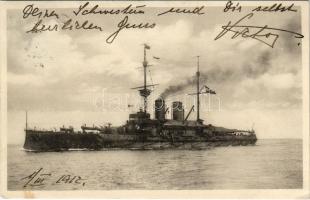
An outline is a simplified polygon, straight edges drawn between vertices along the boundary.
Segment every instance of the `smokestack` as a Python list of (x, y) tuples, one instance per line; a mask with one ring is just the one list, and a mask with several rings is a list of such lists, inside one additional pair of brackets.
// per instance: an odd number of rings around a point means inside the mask
[(172, 118), (173, 120), (182, 121), (184, 120), (184, 109), (182, 103), (183, 102), (177, 101), (175, 102), (173, 102), (172, 105)]
[(165, 115), (166, 109), (165, 102), (162, 98), (158, 98), (160, 99), (155, 100), (155, 119), (160, 120), (165, 120)]

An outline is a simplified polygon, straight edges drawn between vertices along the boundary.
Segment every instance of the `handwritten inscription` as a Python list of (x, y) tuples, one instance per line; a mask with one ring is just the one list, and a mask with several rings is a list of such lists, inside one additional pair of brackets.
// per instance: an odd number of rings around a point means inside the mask
[(149, 24), (149, 23), (131, 24), (128, 21), (128, 16), (126, 16), (118, 25), (118, 29), (107, 38), (106, 41), (108, 43), (112, 43), (118, 35), (119, 34), (121, 30), (126, 29), (151, 29), (155, 27), (156, 25), (155, 23)]
[(51, 173), (47, 173), (43, 172), (43, 168), (41, 168), (35, 171), (31, 174), (21, 179), (21, 180), (26, 181), (23, 186), (24, 188), (29, 187), (34, 187), (43, 186), (49, 183), (62, 184), (71, 184), (85, 186), (86, 182), (85, 183), (86, 180), (79, 176), (70, 175), (68, 174), (62, 175), (59, 177), (55, 179), (53, 178)]
[(42, 173), (43, 168), (38, 169), (40, 170), (35, 171), (31, 174), (30, 175), (23, 178), (20, 180), (25, 180), (27, 181), (24, 185), (23, 187), (32, 186), (40, 186), (44, 185), (46, 181), (45, 181), (47, 177), (49, 177), (52, 175), (49, 173)]
[(170, 13), (183, 14), (189, 14), (202, 15), (206, 13), (203, 12), (204, 6), (199, 6), (201, 7), (196, 7), (192, 9), (184, 8), (175, 8), (173, 7), (169, 9), (168, 10), (158, 14), (156, 15), (158, 16)]
[[(113, 43), (120, 33), (130, 29), (139, 30), (153, 29), (157, 27), (155, 16), (151, 22), (148, 18), (133, 18), (134, 22), (131, 17), (133, 15), (142, 15), (146, 14), (146, 5), (141, 4), (137, 5), (130, 4), (122, 8), (100, 8), (98, 4), (91, 4), (90, 2), (86, 2), (72, 10), (72, 18), (64, 14), (59, 15), (55, 10), (49, 9), (40, 9), (33, 4), (25, 6), (23, 10), (23, 18), (37, 18), (38, 20), (32, 25), (30, 29), (26, 30), (26, 33), (37, 33), (57, 31), (73, 31), (77, 30), (86, 31), (98, 31), (103, 32), (105, 27), (98, 21), (94, 22), (89, 19), (84, 18), (90, 15), (125, 15), (120, 21), (115, 24), (116, 28), (111, 34), (109, 32), (105, 42), (109, 44)], [(239, 25), (242, 23), (246, 22), (254, 16), (254, 13), (261, 12), (271, 12), (276, 13), (293, 12), (297, 12), (294, 3), (287, 6), (281, 3), (275, 3), (268, 6), (256, 6), (253, 10), (251, 7), (251, 13), (247, 14), (235, 23), (229, 21), (226, 26), (222, 26), (221, 32), (216, 36), (214, 40), (217, 40), (223, 37), (229, 33), (232, 33), (231, 40), (240, 37), (254, 39), (273, 48), (280, 37), (280, 34), (290, 34), (297, 38), (303, 38), (304, 36), (292, 30), (288, 30), (269, 27), (267, 24), (262, 26), (246, 25)], [(193, 15), (200, 16), (205, 14), (204, 10), (206, 6), (197, 6), (191, 8), (171, 7), (159, 13), (155, 13), (156, 16), (171, 15)], [(232, 13), (236, 12), (241, 13), (243, 12), (241, 3), (228, 0), (223, 9), (224, 14), (228, 12)], [(49, 18), (54, 18), (57, 22), (53, 21), (48, 23), (44, 20)], [(61, 16), (66, 16), (65, 20), (61, 19)], [(83, 16), (83, 20), (82, 18), (78, 16)]]
[(288, 30), (269, 27), (268, 25), (261, 26), (245, 25), (240, 25), (240, 23), (245, 21), (247, 19), (251, 19), (254, 15), (254, 13), (249, 13), (233, 24), (230, 20), (227, 25), (222, 27), (223, 30), (216, 36), (214, 40), (217, 40), (221, 38), (229, 32), (233, 33), (231, 39), (234, 39), (238, 37), (249, 38), (254, 39), (273, 48), (275, 45), (280, 35), (275, 33), (280, 33), (290, 34), (294, 35), (295, 38), (303, 38), (304, 36), (299, 33), (292, 31)]
[[(61, 14), (69, 18), (63, 22), (59, 22), (50, 24), (43, 21), (43, 18), (48, 18), (52, 17), (59, 18), (59, 14), (54, 11), (45, 10), (41, 10), (37, 7), (32, 4), (26, 6), (23, 10), (23, 18), (25, 19), (29, 17), (38, 17), (38, 21), (34, 23), (30, 29), (25, 32), (28, 33), (37, 33), (59, 31), (61, 30), (66, 31), (82, 30), (93, 31), (104, 31), (103, 26), (96, 24), (88, 19), (84, 20), (71, 18), (64, 14)], [(129, 23), (129, 15), (144, 14), (145, 5), (134, 6), (131, 4), (124, 8), (120, 9), (99, 9), (99, 5), (90, 6), (90, 2), (87, 2), (81, 5), (76, 9), (72, 11), (75, 16), (98, 15), (116, 15), (123, 14), (127, 15), (117, 24), (117, 30), (107, 37), (106, 43), (111, 44), (117, 37), (122, 30), (131, 29), (141, 30), (142, 29), (151, 29), (155, 28), (156, 24), (155, 22), (143, 22)]]
[(34, 6), (32, 3), (31, 5), (27, 5), (23, 10), (23, 17), (24, 19), (29, 17), (29, 16), (41, 18), (45, 18), (54, 17), (58, 19), (59, 17), (59, 16), (55, 11), (55, 10), (50, 11), (47, 9), (46, 9), (43, 11), (42, 12), (39, 8), (35, 7)]
[(85, 184), (84, 179), (83, 179), (79, 176), (66, 175), (62, 175), (56, 182), (58, 184), (62, 183), (69, 184), (79, 184), (83, 186), (85, 186)]
[(76, 16), (81, 15), (97, 14), (104, 15), (110, 14), (111, 15), (123, 14), (127, 15), (144, 14), (144, 10), (141, 9), (145, 7), (145, 5), (141, 5), (133, 7), (132, 4), (129, 5), (123, 9), (101, 9), (97, 8), (100, 6), (96, 5), (95, 5), (90, 8), (88, 8), (89, 6), (89, 2), (86, 2), (86, 3), (80, 6), (79, 7), (76, 11), (74, 10), (73, 12)]
[(47, 31), (58, 31), (59, 29), (64, 30), (77, 30), (81, 29), (86, 30), (91, 30), (95, 29), (101, 31), (102, 31), (102, 27), (95, 25), (87, 20), (83, 21), (84, 22), (74, 21), (74, 23), (72, 19), (67, 20), (62, 26), (57, 25), (59, 24), (47, 25), (43, 24), (43, 21), (40, 19), (39, 21), (35, 23), (35, 25), (29, 30), (25, 32), (28, 33), (35, 33)]
[(231, 1), (228, 1), (226, 4), (226, 5), (223, 11), (225, 12), (232, 11), (232, 12), (236, 11), (241, 12), (242, 8), (240, 4), (239, 3), (235, 4)]
[(281, 4), (283, 3), (276, 3), (270, 6), (259, 6), (253, 9), (252, 11), (261, 12), (297, 12), (297, 11), (294, 7), (294, 3), (293, 3), (289, 6), (285, 6)]

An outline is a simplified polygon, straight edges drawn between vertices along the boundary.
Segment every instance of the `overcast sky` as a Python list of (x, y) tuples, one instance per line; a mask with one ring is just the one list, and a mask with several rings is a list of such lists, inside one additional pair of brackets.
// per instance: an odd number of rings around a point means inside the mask
[[(29, 110), (30, 124), (48, 128), (64, 124), (77, 126), (86, 123), (102, 124), (109, 121), (116, 125), (124, 123), (132, 110), (126, 109), (128, 104), (137, 103), (136, 92), (129, 88), (143, 84), (141, 68), (143, 56), (143, 43), (147, 43), (152, 47), (148, 52), (148, 61), (153, 65), (150, 69), (152, 77), (148, 79), (149, 83), (159, 83), (150, 97), (154, 99), (168, 87), (172, 85), (184, 84), (194, 76), (196, 68), (196, 55), (200, 55), (203, 82), (216, 91), (218, 95), (212, 98), (212, 111), (203, 110), (202, 117), (207, 123), (232, 128), (249, 129), (253, 123), (258, 136), (264, 138), (301, 138), (302, 118), (301, 114), (302, 98), (302, 84), (301, 47), (296, 44), (301, 41), (288, 34), (281, 34), (273, 49), (255, 40), (242, 38), (230, 39), (231, 33), (216, 41), (214, 39), (221, 30), (221, 26), (227, 24), (229, 20), (236, 21), (248, 13), (248, 8), (237, 14), (223, 13), (220, 7), (206, 7), (204, 15), (197, 16), (181, 15), (168, 15), (153, 17), (161, 10), (157, 8), (148, 8), (145, 17), (129, 16), (131, 22), (156, 22), (156, 28), (149, 30), (126, 30), (121, 32), (112, 44), (105, 43), (106, 38), (116, 30), (117, 24), (124, 16), (97, 16), (87, 18), (103, 27), (103, 31), (65, 31), (36, 33), (25, 33), (32, 26), (35, 19), (22, 19), (22, 10), (11, 10), (8, 14), (8, 106), (10, 142), (23, 142), (24, 110)], [(300, 33), (300, 11), (288, 13), (268, 14), (256, 13), (247, 25), (257, 25), (288, 29)], [(106, 99), (109, 94), (113, 97), (118, 96), (131, 96), (128, 101), (122, 103), (123, 108), (120, 112), (113, 107), (102, 106), (102, 98)], [(49, 24), (65, 21), (65, 15), (73, 17), (69, 9), (60, 9), (56, 12), (63, 14), (61, 19), (46, 19), (43, 21)], [(194, 85), (190, 85), (177, 93), (183, 97), (194, 89)], [(221, 101), (221, 110), (217, 110), (219, 97)], [(177, 100), (173, 95), (166, 101)], [(202, 101), (207, 104), (208, 97)], [(159, 56), (159, 60), (151, 58)]]

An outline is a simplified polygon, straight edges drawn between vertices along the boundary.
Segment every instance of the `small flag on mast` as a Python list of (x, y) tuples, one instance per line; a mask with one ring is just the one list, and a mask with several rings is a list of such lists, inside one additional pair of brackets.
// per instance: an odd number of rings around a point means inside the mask
[(150, 46), (146, 44), (144, 44), (145, 48), (146, 49), (150, 49)]

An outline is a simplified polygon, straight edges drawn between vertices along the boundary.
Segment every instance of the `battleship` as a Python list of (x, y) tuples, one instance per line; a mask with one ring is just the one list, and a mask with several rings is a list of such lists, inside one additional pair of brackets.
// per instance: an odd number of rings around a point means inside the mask
[[(62, 127), (57, 130), (41, 130), (37, 128), (28, 128), (27, 113), (26, 114), (25, 138), (24, 149), (28, 151), (57, 151), (80, 150), (94, 150), (117, 149), (140, 150), (179, 149), (207, 149), (211, 147), (221, 146), (252, 145), (256, 144), (257, 138), (254, 130), (244, 130), (223, 128), (204, 123), (200, 116), (200, 95), (207, 94), (216, 94), (216, 92), (205, 85), (200, 85), (199, 57), (197, 57), (197, 69), (195, 77), (196, 91), (190, 95), (195, 95), (195, 103), (187, 113), (185, 113), (184, 106), (181, 101), (173, 101), (171, 109), (172, 115), (170, 119), (166, 118), (168, 109), (164, 98), (160, 97), (154, 101), (154, 117), (153, 119), (147, 109), (148, 103), (148, 98), (153, 90), (149, 89), (157, 84), (148, 84), (146, 71), (149, 66), (147, 59), (147, 51), (150, 50), (150, 45), (144, 44), (143, 52), (144, 54), (142, 65), (144, 73), (143, 86), (132, 88), (137, 90), (143, 99), (143, 107), (137, 112), (129, 114), (129, 118), (123, 126), (113, 126), (109, 124), (102, 126), (90, 126), (82, 125), (81, 130), (75, 131), (73, 127)], [(189, 116), (193, 113), (195, 107), (196, 113), (196, 120), (189, 120)]]

